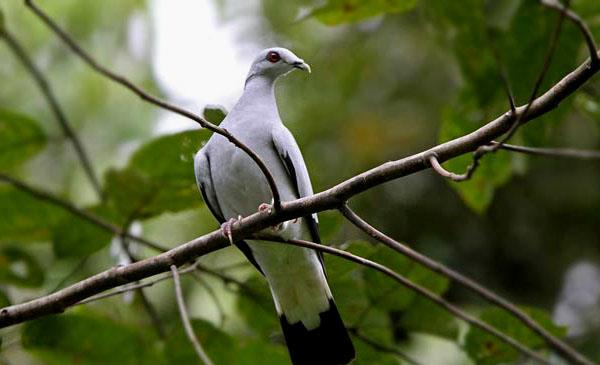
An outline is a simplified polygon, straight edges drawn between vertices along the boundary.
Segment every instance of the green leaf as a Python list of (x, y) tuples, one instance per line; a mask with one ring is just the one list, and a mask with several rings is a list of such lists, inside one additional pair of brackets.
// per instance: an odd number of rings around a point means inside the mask
[[(325, 255), (325, 259), (328, 281), (341, 316), (346, 321), (346, 325), (351, 326), (355, 325), (354, 321), (358, 321), (369, 305), (369, 301), (366, 292), (366, 283), (364, 277), (364, 267), (357, 264), (341, 258), (329, 255)], [(376, 250), (373, 245), (363, 242), (358, 241), (349, 243), (344, 250), (360, 256), (367, 257)]]
[(5, 26), (5, 18), (4, 13), (0, 7), (0, 32), (3, 31), (3, 30)]
[(258, 337), (267, 337), (280, 331), (280, 326), (270, 292), (264, 277), (257, 274), (247, 279), (244, 283), (244, 287), (237, 297), (237, 309), (240, 315), (244, 320), (250, 329), (258, 334)]
[[(478, 328), (470, 327), (466, 337), (464, 346), (466, 351), (469, 355), (477, 364), (488, 365), (507, 363), (511, 363), (517, 359), (520, 354), (515, 349), (499, 340), (490, 334)], [(499, 308), (493, 307), (485, 310), (480, 314), (480, 319), (513, 338), (527, 347), (535, 349), (543, 348), (545, 344), (544, 340), (523, 324), (513, 316), (504, 310)], [(535, 308), (521, 308), (543, 327), (555, 336), (561, 337), (566, 335), (566, 328), (558, 326), (552, 322), (548, 313), (543, 310)]]
[(36, 122), (30, 118), (7, 110), (0, 109), (0, 170), (5, 170), (15, 166), (27, 160), (39, 152), (46, 145), (46, 136)]
[[(492, 202), (496, 188), (506, 183), (512, 175), (512, 155), (501, 152), (488, 154), (479, 161), (480, 165), (469, 180), (460, 182), (449, 182), (451, 186), (459, 195), (468, 207), (478, 213), (483, 213)], [(464, 93), (459, 103), (444, 113), (439, 135), (439, 141), (444, 142), (467, 134), (479, 127), (482, 122), (482, 114), (473, 104), (473, 100), (468, 100), (468, 93)], [(444, 164), (446, 169), (460, 174), (464, 173), (472, 162), (473, 158), (471, 154), (466, 154), (453, 159)]]
[(0, 244), (8, 242), (43, 241), (50, 239), (53, 226), (65, 215), (64, 211), (50, 204), (41, 201), (24, 192), (0, 186), (0, 210), (2, 213), (2, 219), (0, 219)]
[(334, 25), (359, 21), (385, 13), (398, 13), (410, 10), (416, 5), (416, 0), (329, 0), (326, 4), (314, 10), (312, 14), (317, 19), (323, 23), (329, 25)]
[[(454, 338), (457, 334), (458, 329), (457, 324), (453, 317), (445, 311), (427, 299), (404, 287), (394, 280), (383, 276), (379, 273), (372, 270), (366, 269), (364, 274), (368, 296), (373, 307), (380, 308), (389, 313), (394, 319), (393, 326), (398, 330), (404, 332), (424, 332), (450, 338)], [(449, 286), (449, 280), (400, 254), (396, 254), (386, 247), (379, 246), (376, 252), (367, 258), (389, 267), (406, 278), (438, 295), (444, 294)]]
[(151, 338), (148, 338), (145, 332), (115, 322), (110, 319), (89, 313), (88, 312), (65, 314), (47, 317), (26, 323), (22, 335), (22, 344), (25, 349), (39, 358), (45, 363), (51, 365), (101, 365), (117, 363), (121, 365), (146, 365), (163, 363), (156, 348), (152, 346)]
[[(553, 32), (557, 22), (557, 13), (546, 8), (533, 1), (523, 1), (520, 5), (518, 1), (506, 0), (465, 0), (461, 1), (425, 0), (423, 7), (432, 27), (437, 30), (440, 40), (444, 46), (450, 46), (458, 61), (467, 87), (473, 89), (473, 96), (478, 101), (477, 106), (483, 108), (487, 112), (495, 112), (494, 108), (501, 100), (505, 106), (503, 111), (508, 109), (508, 102), (503, 89), (499, 71), (499, 62), (503, 65), (509, 78), (512, 89), (519, 104), (526, 103), (541, 72)], [(569, 24), (565, 24), (551, 65), (540, 90), (544, 90), (557, 81), (576, 66), (578, 50), (585, 46), (576, 28)], [(506, 28), (505, 32), (492, 37), (488, 31), (490, 26), (494, 29)], [(490, 46), (492, 42), (500, 53), (500, 60), (496, 60)], [(491, 11), (495, 13), (494, 17), (490, 18)]]
[(0, 283), (5, 283), (25, 287), (38, 287), (44, 283), (44, 272), (37, 260), (27, 252), (21, 248), (12, 245), (8, 246), (0, 247)]
[[(110, 243), (113, 234), (101, 228), (97, 225), (75, 215), (66, 215), (54, 228), (52, 234), (53, 249), (56, 256), (60, 258), (71, 257), (84, 257), (93, 253), (104, 247)], [(111, 212), (106, 206), (97, 206), (86, 210), (102, 218), (108, 222), (116, 220), (115, 213)]]
[(3, 308), (11, 305), (11, 302), (9, 298), (5, 292), (1, 290), (0, 291), (0, 308)]
[(199, 206), (202, 202), (195, 183), (194, 168), (193, 162), (195, 153), (208, 138), (210, 134), (207, 130), (183, 132), (154, 139), (140, 147), (131, 158), (127, 166), (121, 170), (109, 170), (105, 177), (108, 195), (111, 202), (122, 217), (127, 218), (133, 215), (139, 218), (148, 218), (168, 211), (175, 212)]
[(485, 0), (485, 12), (488, 26), (493, 29), (502, 31), (506, 31), (510, 28), (511, 23), (523, 0)]
[[(207, 354), (215, 364), (237, 364), (236, 360), (238, 356), (236, 342), (231, 336), (216, 328), (208, 322), (202, 320), (194, 319), (192, 325), (195, 334), (205, 350)], [(198, 356), (180, 324), (178, 322), (178, 326), (172, 331), (168, 337), (165, 350), (169, 364), (195, 364), (199, 363)]]
[(226, 109), (222, 106), (218, 105), (207, 105), (203, 111), (203, 115), (206, 120), (212, 123), (217, 125), (221, 123), (225, 117), (226, 117), (227, 113)]

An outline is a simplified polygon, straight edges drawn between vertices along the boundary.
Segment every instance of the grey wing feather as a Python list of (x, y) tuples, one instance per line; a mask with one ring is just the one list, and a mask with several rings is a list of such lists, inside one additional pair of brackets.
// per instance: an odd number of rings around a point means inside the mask
[[(313, 195), (313, 191), (306, 165), (300, 150), (293, 136), (285, 126), (274, 130), (272, 137), (274, 146), (278, 154), (281, 159), (299, 197), (304, 197)], [(320, 237), (318, 227), (318, 219), (316, 213), (304, 218), (308, 225), (311, 233), (312, 240), (317, 243), (320, 243)]]
[(225, 218), (220, 208), (212, 180), (210, 162), (207, 153), (203, 147), (196, 155), (194, 161), (194, 168), (197, 185), (208, 208), (218, 221), (221, 224), (225, 222)]
[[(194, 167), (197, 185), (208, 208), (220, 224), (224, 224), (226, 220), (221, 210), (212, 179), (210, 161), (208, 154), (203, 147), (196, 155), (194, 161)], [(250, 246), (245, 241), (241, 240), (236, 242), (235, 244), (255, 267), (263, 274), (264, 274), (253, 255)]]

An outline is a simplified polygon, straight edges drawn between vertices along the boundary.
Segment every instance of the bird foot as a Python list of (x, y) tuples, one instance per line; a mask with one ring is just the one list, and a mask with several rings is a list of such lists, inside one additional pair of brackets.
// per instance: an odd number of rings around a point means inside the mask
[[(266, 212), (270, 214), (271, 214), (273, 210), (273, 205), (271, 204), (263, 203), (259, 205), (258, 210), (260, 212)], [(280, 231), (286, 227), (286, 222), (282, 222), (274, 226), (271, 226), (271, 229), (275, 231)], [(296, 218), (293, 222), (293, 223), (297, 223), (298, 218)]]
[(271, 204), (263, 203), (259, 205), (258, 210), (260, 212), (265, 212), (265, 211), (270, 214), (273, 210), (273, 205)]
[(242, 215), (239, 215), (237, 219), (233, 218), (230, 219), (226, 222), (221, 225), (221, 231), (223, 235), (227, 238), (232, 245), (234, 244), (232, 233), (232, 231), (233, 225), (242, 219)]

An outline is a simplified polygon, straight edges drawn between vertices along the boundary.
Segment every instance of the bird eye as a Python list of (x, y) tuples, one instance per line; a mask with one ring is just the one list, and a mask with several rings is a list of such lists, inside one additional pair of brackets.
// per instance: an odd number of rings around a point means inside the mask
[(272, 51), (267, 54), (266, 58), (269, 62), (274, 63), (278, 62), (281, 58), (281, 57), (278, 52)]

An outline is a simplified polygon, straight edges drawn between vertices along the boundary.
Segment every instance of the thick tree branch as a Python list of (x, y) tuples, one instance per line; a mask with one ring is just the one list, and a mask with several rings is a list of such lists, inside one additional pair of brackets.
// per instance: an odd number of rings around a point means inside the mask
[[(522, 106), (517, 109), (516, 114), (506, 113), (471, 133), (402, 159), (388, 162), (346, 180), (331, 188), (311, 196), (284, 203), (280, 212), (258, 212), (239, 221), (232, 228), (234, 239), (242, 239), (265, 228), (282, 222), (325, 210), (336, 209), (352, 197), (383, 183), (430, 168), (428, 157), (434, 153), (441, 162), (474, 150), (481, 145), (487, 144), (503, 134), (510, 126), (513, 118), (524, 110)], [(91, 277), (53, 294), (25, 303), (5, 308), (0, 312), (0, 328), (47, 314), (60, 312), (77, 302), (108, 289), (168, 271), (173, 263), (180, 265), (206, 254), (227, 246), (229, 241), (217, 230), (198, 238), (157, 256), (126, 266), (114, 268)], [(524, 120), (526, 122), (551, 110), (585, 83), (598, 71), (598, 66), (593, 66), (587, 60), (532, 103), (530, 110)]]
[(35, 64), (13, 34), (8, 31), (5, 26), (0, 28), (0, 38), (3, 38), (11, 50), (20, 61), (36, 83), (41, 91), (64, 134), (71, 142), (83, 168), (94, 189), (102, 201), (104, 194), (100, 182), (93, 168), (87, 153), (68, 120), (47, 80), (41, 71)]
[(276, 184), (274, 178), (268, 168), (259, 156), (247, 146), (230, 133), (225, 129), (211, 123), (199, 116), (191, 112), (151, 95), (123, 76), (113, 72), (100, 64), (90, 55), (85, 51), (39, 7), (31, 0), (24, 0), (26, 5), (78, 56), (95, 71), (115, 82), (125, 87), (147, 102), (185, 117), (194, 121), (202, 127), (207, 129), (224, 137), (247, 154), (258, 166), (264, 175), (271, 190), (273, 197), (273, 206), (274, 210), (278, 210), (281, 205), (280, 195)]

